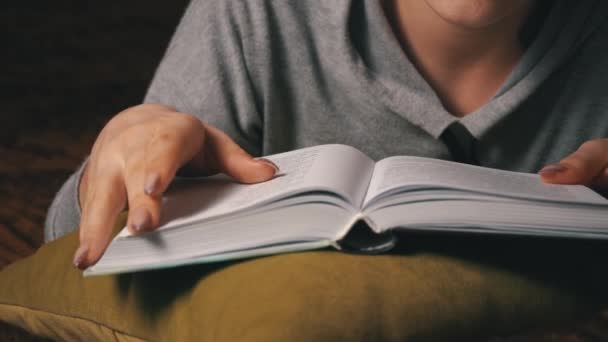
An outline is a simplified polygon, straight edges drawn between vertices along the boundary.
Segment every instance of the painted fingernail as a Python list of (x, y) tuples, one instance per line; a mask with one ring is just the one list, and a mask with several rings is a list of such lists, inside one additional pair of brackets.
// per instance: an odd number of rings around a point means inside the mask
[(151, 223), (151, 219), (149, 214), (146, 209), (140, 207), (134, 210), (132, 214), (131, 224), (131, 228), (135, 233), (140, 233), (148, 229)]
[(279, 172), (279, 168), (275, 163), (268, 159), (264, 158), (259, 158), (257, 160), (271, 166), (275, 169), (275, 173), (277, 173)]
[(560, 173), (566, 171), (567, 168), (565, 166), (558, 164), (552, 164), (554, 165), (550, 165), (546, 166), (539, 171), (540, 174), (542, 174), (546, 175)]
[(145, 185), (144, 187), (144, 191), (147, 195), (151, 195), (155, 193), (159, 185), (160, 181), (160, 177), (158, 173), (151, 173), (146, 179)]
[(86, 257), (89, 251), (88, 247), (84, 246), (80, 245), (82, 246), (79, 246), (75, 253), (73, 261), (74, 268), (75, 267), (82, 270), (86, 268), (86, 263), (85, 265)]

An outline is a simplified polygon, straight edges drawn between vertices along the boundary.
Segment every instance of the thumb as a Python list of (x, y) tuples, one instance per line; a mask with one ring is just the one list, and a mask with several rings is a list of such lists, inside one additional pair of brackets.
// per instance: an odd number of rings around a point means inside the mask
[(576, 151), (560, 161), (559, 163), (547, 166), (540, 170), (539, 173), (543, 181), (550, 183), (569, 184), (580, 184), (590, 186), (597, 186), (606, 181), (605, 180), (606, 169), (608, 165), (608, 139), (590, 140), (584, 144)]
[(212, 168), (228, 175), (240, 182), (245, 183), (254, 183), (263, 182), (271, 179), (279, 170), (278, 166), (268, 159), (262, 158), (254, 158), (233, 141), (230, 137), (220, 130), (209, 125), (205, 125), (207, 140), (206, 151), (211, 154), (204, 157), (205, 159), (212, 164)]

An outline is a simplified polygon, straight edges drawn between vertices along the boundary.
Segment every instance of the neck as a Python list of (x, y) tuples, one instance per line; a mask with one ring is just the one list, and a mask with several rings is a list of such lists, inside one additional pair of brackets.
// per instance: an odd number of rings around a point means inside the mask
[(443, 18), (423, 0), (388, 0), (383, 4), (394, 31), (404, 50), (422, 75), (436, 92), (446, 109), (454, 115), (461, 117), (476, 110), (492, 98), (517, 63), (523, 53), (523, 48), (518, 37), (519, 30), (527, 15), (529, 5), (496, 22), (480, 27), (471, 27), (457, 24)]

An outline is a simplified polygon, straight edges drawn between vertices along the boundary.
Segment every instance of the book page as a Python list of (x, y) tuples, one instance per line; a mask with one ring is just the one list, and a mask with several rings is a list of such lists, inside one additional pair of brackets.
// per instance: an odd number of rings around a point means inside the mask
[[(355, 148), (343, 145), (322, 145), (264, 157), (278, 165), (280, 170), (272, 180), (256, 184), (241, 184), (224, 175), (202, 178), (176, 180), (163, 198), (161, 229), (207, 219), (251, 207), (270, 200), (309, 191), (330, 192), (336, 194), (358, 209), (364, 198), (374, 165), (373, 161)], [(127, 231), (121, 235), (130, 235)]]
[(289, 190), (297, 190), (306, 191), (311, 190), (332, 192), (341, 196), (348, 202), (357, 207), (361, 204), (373, 171), (374, 163), (371, 159), (358, 150), (350, 146), (333, 144), (335, 145), (322, 145), (265, 157), (279, 166), (280, 171), (271, 181), (242, 187), (238, 198), (232, 198), (228, 201), (231, 206), (239, 206), (259, 199), (284, 193)]
[(374, 172), (366, 198), (365, 203), (384, 193), (401, 189), (408, 189), (451, 188), (511, 197), (553, 201), (576, 202), (604, 204), (608, 203), (604, 198), (584, 186), (572, 185), (555, 185), (543, 183), (538, 175), (500, 170), (428, 158), (402, 156), (383, 159), (377, 163)]

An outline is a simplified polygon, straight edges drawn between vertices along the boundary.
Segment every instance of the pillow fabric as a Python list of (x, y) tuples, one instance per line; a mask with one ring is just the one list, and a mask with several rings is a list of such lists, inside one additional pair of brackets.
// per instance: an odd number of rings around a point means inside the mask
[(77, 231), (44, 246), (34, 255), (7, 267), (0, 274), (0, 320), (19, 326), (34, 334), (60, 340), (179, 341), (323, 341), (346, 340), (358, 341), (381, 340), (409, 341), (430, 340), (479, 340), (498, 335), (508, 335), (583, 318), (599, 309), (606, 300), (603, 289), (608, 283), (603, 264), (606, 254), (602, 243), (586, 241), (529, 239), (462, 235), (403, 235), (401, 248), (393, 254), (371, 256), (348, 254), (329, 250), (280, 255), (228, 263), (199, 265), (121, 275), (83, 278), (81, 272), (71, 266), (72, 255), (77, 246)]

